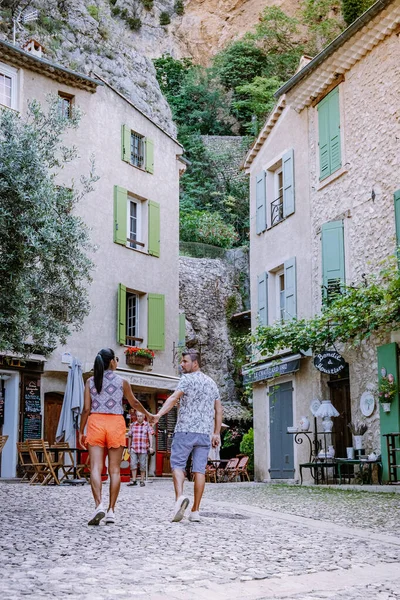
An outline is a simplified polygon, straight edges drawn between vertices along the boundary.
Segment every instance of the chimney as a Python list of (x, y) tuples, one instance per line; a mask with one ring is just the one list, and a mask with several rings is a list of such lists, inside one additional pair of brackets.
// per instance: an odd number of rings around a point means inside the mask
[(30, 38), (22, 47), (25, 51), (30, 53), (37, 57), (41, 58), (44, 51), (44, 47), (36, 40), (34, 38)]

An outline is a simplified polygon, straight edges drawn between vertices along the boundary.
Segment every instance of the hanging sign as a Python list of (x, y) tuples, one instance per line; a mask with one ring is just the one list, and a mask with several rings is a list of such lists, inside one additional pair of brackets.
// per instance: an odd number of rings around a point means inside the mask
[(346, 362), (344, 358), (337, 352), (333, 350), (325, 350), (320, 353), (314, 357), (314, 366), (321, 372), (328, 374), (336, 374), (343, 370), (346, 366)]
[(36, 378), (26, 378), (24, 384), (24, 397), (25, 405), (24, 412), (32, 414), (33, 413), (41, 413), (40, 385), (40, 381)]

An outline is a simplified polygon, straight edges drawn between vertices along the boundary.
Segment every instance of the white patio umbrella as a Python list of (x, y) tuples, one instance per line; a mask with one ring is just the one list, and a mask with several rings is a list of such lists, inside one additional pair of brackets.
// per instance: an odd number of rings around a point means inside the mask
[(84, 402), (84, 386), (81, 363), (74, 357), (69, 369), (66, 388), (61, 412), (56, 434), (56, 442), (63, 440), (68, 443), (72, 447), (76, 447), (76, 433), (79, 428), (80, 422), (80, 415), (82, 411)]

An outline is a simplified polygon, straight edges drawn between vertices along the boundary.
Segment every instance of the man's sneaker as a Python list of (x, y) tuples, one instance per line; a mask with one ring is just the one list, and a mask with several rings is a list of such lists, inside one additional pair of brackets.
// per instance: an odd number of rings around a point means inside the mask
[(192, 511), (189, 516), (188, 519), (189, 521), (194, 522), (201, 522), (200, 514), (199, 511)]
[(189, 503), (189, 498), (183, 495), (181, 495), (178, 499), (175, 504), (173, 518), (172, 517), (172, 522), (178, 522), (182, 520), (184, 516), (185, 511)]
[(136, 481), (132, 481), (127, 484), (127, 486), (137, 486), (137, 481), (135, 480)]
[(145, 486), (145, 482), (144, 481), (140, 481), (140, 487), (144, 487)]
[(100, 521), (104, 518), (106, 514), (102, 504), (99, 504), (96, 509), (91, 519), (89, 520), (88, 525), (99, 525)]
[(106, 516), (106, 523), (107, 525), (111, 524), (115, 524), (115, 518), (114, 511), (111, 509), (109, 509)]

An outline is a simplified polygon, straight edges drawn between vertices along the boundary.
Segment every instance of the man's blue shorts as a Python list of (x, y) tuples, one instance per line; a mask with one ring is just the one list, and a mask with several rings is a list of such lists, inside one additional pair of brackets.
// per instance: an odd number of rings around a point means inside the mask
[(172, 470), (176, 469), (185, 470), (187, 461), (190, 454), (192, 451), (192, 472), (205, 474), (209, 451), (211, 446), (210, 437), (208, 434), (185, 432), (176, 432), (173, 437), (171, 452), (170, 462)]

